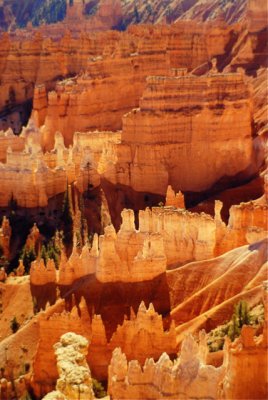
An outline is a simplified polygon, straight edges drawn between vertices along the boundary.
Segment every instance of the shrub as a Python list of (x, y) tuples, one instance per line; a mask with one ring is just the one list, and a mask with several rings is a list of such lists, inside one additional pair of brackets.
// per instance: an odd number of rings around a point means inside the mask
[(16, 317), (13, 317), (12, 321), (11, 319), (10, 327), (13, 333), (16, 333), (18, 330), (20, 326), (20, 325), (17, 320)]
[(36, 254), (34, 249), (33, 248), (29, 249), (26, 248), (26, 246), (24, 246), (20, 254), (20, 257), (18, 258), (22, 259), (24, 267), (25, 267), (25, 273), (28, 274), (30, 270), (31, 264), (36, 258)]
[(96, 398), (102, 398), (106, 396), (107, 396), (107, 394), (101, 382), (100, 382), (93, 378), (92, 380), (93, 386), (94, 396), (95, 394)]

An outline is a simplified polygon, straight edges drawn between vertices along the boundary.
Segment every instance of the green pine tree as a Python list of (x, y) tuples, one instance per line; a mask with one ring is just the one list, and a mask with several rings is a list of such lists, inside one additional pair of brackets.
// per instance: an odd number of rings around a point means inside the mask
[(71, 200), (70, 198), (68, 186), (67, 187), (64, 196), (63, 202), (62, 213), (61, 218), (63, 226), (63, 242), (66, 248), (68, 249), (70, 248), (72, 244), (73, 234), (73, 221), (71, 207)]
[(23, 264), (25, 268), (25, 273), (28, 274), (30, 270), (31, 264), (32, 262), (36, 260), (36, 254), (34, 248), (27, 249), (25, 245), (20, 253), (20, 257), (19, 258), (23, 260)]
[(13, 333), (16, 333), (18, 330), (20, 326), (20, 325), (17, 320), (15, 316), (14, 316), (10, 323), (10, 327)]
[(240, 333), (240, 330), (238, 322), (237, 317), (234, 312), (232, 319), (229, 326), (227, 334), (231, 341), (234, 341), (236, 337), (238, 337)]
[(242, 300), (235, 306), (235, 313), (238, 320), (239, 328), (242, 328), (243, 325), (249, 325), (250, 323), (250, 318), (249, 314), (248, 305), (246, 301)]
[(134, 10), (135, 22), (138, 23), (141, 21), (140, 15), (136, 4), (135, 3)]
[(250, 325), (250, 316), (247, 302), (243, 300), (242, 300), (237, 304), (236, 304), (234, 308), (234, 312), (231, 320), (229, 326), (227, 334), (232, 341), (240, 335), (243, 325)]

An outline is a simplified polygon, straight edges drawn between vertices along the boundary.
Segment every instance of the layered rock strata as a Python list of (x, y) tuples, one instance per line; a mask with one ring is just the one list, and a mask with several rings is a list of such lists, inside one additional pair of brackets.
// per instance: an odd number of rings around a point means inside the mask
[(15, 136), (12, 130), (13, 129), (9, 129), (5, 131), (0, 131), (0, 162), (5, 162), (6, 160), (6, 154), (8, 149), (10, 149), (17, 152), (21, 151), (24, 149), (25, 141), (23, 137)]
[[(179, 23), (171, 27), (166, 26), (150, 27), (132, 27), (124, 34), (113, 33), (101, 34), (90, 40), (84, 38), (82, 42), (84, 47), (80, 52), (80, 58), (86, 49), (90, 57), (87, 61), (81, 60), (79, 65), (75, 70), (81, 74), (74, 79), (69, 79), (56, 85), (55, 91), (48, 93), (48, 100), (44, 99), (44, 88), (35, 90), (33, 113), (34, 118), (40, 125), (46, 123), (46, 132), (43, 143), (51, 149), (51, 138), (56, 129), (64, 132), (66, 144), (70, 144), (75, 130), (115, 130), (121, 128), (122, 124), (121, 119), (125, 113), (138, 106), (139, 98), (144, 90), (146, 77), (153, 75), (167, 75), (169, 67), (183, 67), (191, 69), (209, 61), (211, 57), (224, 53), (224, 49), (231, 36), (231, 29), (225, 26), (206, 25), (204, 30), (194, 23), (189, 27), (183, 23)], [(69, 53), (67, 49), (65, 59), (65, 70), (70, 72)], [(66, 37), (65, 45), (70, 47), (76, 52), (70, 44), (76, 41), (69, 39), (69, 44)], [(133, 85), (128, 85), (131, 80)], [(77, 46), (81, 48), (81, 43)]]
[(262, 292), (261, 285), (267, 274), (267, 239), (263, 239), (262, 241), (249, 245), (238, 248), (226, 253), (219, 257), (209, 260), (187, 264), (176, 270), (167, 272), (167, 279), (169, 283), (171, 304), (171, 316), (175, 321), (177, 328), (178, 340), (181, 341), (186, 331), (190, 332), (194, 332), (199, 329), (204, 328), (210, 330), (220, 325), (222, 320), (227, 320), (231, 314), (234, 306), (241, 299), (245, 299), (251, 307), (261, 301)]
[(133, 111), (124, 116), (123, 121), (122, 142), (119, 146), (117, 168), (121, 172), (117, 174), (118, 183), (128, 186), (139, 192), (147, 192), (165, 194), (169, 183), (175, 191), (203, 191), (208, 189), (224, 177), (232, 177), (240, 174), (245, 177), (251, 175), (252, 171), (257, 169), (251, 132), (251, 124), (252, 120), (250, 94), (241, 74), (211, 74), (199, 77), (188, 74), (181, 74), (180, 70), (177, 76), (162, 76), (148, 77), (145, 90), (140, 101), (140, 108)]

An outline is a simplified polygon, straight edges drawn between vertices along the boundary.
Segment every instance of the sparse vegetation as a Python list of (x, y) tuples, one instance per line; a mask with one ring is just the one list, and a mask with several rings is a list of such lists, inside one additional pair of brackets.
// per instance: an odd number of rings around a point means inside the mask
[(46, 265), (49, 259), (53, 259), (57, 268), (59, 265), (59, 260), (61, 251), (57, 243), (56, 244), (56, 239), (54, 236), (47, 244), (43, 244), (41, 248), (41, 251), (40, 255), (43, 259)]
[(13, 317), (13, 318), (10, 323), (10, 327), (13, 333), (16, 333), (20, 327), (20, 325), (17, 320), (16, 317)]
[(33, 312), (35, 316), (37, 314), (39, 310), (36, 297), (32, 297), (33, 307)]
[(29, 21), (35, 26), (39, 26), (43, 23), (54, 23), (63, 20), (66, 14), (66, 0), (38, 0), (34, 1), (27, 0), (29, 1), (24, 1), (18, 8), (18, 5), (13, 3), (13, 11), (16, 16), (16, 22), (19, 27), (25, 27)]
[(5, 256), (3, 252), (3, 250), (1, 246), (0, 247), (0, 268), (5, 268), (3, 269), (7, 270), (9, 264), (8, 260)]
[(96, 397), (97, 398), (102, 398), (106, 396), (107, 396), (107, 394), (101, 382), (100, 382), (93, 378), (92, 380), (93, 386), (93, 390)]
[(29, 250), (26, 246), (24, 246), (20, 254), (20, 257), (18, 258), (22, 259), (24, 267), (25, 267), (25, 273), (28, 274), (30, 270), (31, 264), (32, 262), (36, 260), (36, 254), (34, 248), (30, 248)]
[(71, 201), (68, 188), (67, 186), (64, 196), (61, 219), (63, 226), (63, 242), (66, 247), (66, 248), (70, 248), (72, 244), (73, 234), (73, 223), (71, 207)]
[(134, 6), (134, 13), (135, 21), (136, 23), (140, 23), (141, 19), (138, 9), (136, 3)]
[(240, 335), (243, 325), (257, 326), (263, 323), (264, 315), (264, 308), (262, 304), (255, 307), (251, 310), (249, 310), (248, 305), (246, 301), (242, 300), (242, 301), (235, 305), (233, 315), (230, 321), (220, 326), (213, 330), (209, 333), (208, 344), (210, 351), (213, 352), (218, 351), (223, 349), (224, 341), (225, 336), (228, 336), (233, 342)]

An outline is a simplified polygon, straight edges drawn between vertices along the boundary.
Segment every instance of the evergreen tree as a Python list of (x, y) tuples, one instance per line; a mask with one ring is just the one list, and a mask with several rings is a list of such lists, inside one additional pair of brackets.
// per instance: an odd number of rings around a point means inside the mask
[(10, 323), (10, 327), (13, 333), (16, 333), (18, 330), (20, 326), (20, 325), (17, 320), (16, 317), (13, 317), (13, 318)]
[(8, 203), (8, 206), (11, 211), (16, 211), (18, 206), (17, 204), (17, 200), (14, 198), (13, 191), (10, 198), (10, 199)]
[(134, 10), (135, 22), (138, 23), (142, 20), (141, 19), (138, 11), (137, 5), (135, 3)]
[(85, 209), (83, 196), (80, 196), (80, 202), (81, 220), (81, 242), (83, 246), (88, 240), (88, 228), (87, 221), (85, 215)]
[(63, 224), (63, 242), (65, 246), (67, 249), (71, 247), (72, 243), (73, 233), (73, 223), (71, 207), (71, 200), (69, 194), (68, 185), (67, 187), (64, 196), (63, 203), (61, 219)]
[(30, 270), (31, 264), (32, 262), (36, 260), (36, 254), (34, 248), (27, 249), (25, 245), (20, 253), (20, 257), (18, 258), (22, 259), (24, 267), (25, 267), (25, 273), (28, 274)]
[(243, 300), (234, 306), (234, 311), (231, 322), (230, 322), (227, 334), (232, 341), (237, 337), (239, 336), (243, 325), (249, 325), (250, 323), (250, 316), (248, 308), (248, 305), (246, 301)]
[(238, 323), (237, 316), (234, 314), (233, 313), (232, 319), (229, 326), (227, 334), (231, 341), (234, 341), (235, 338), (239, 336), (240, 332), (239, 324)]
[(54, 237), (47, 243), (49, 244), (43, 244), (41, 248), (40, 256), (44, 261), (46, 265), (49, 259), (54, 260), (56, 267), (60, 266), (59, 265), (59, 262), (61, 251), (56, 241), (55, 237)]
[(248, 306), (246, 301), (242, 300), (236, 305), (235, 309), (235, 313), (237, 317), (239, 326), (239, 328), (242, 328), (243, 325), (249, 325), (250, 323), (250, 318), (249, 313)]
[(108, 395), (107, 394), (101, 382), (100, 382), (93, 378), (92, 381), (94, 394), (97, 399), (102, 398), (103, 398)]
[(0, 268), (4, 268), (6, 271), (9, 265), (8, 259), (5, 256), (2, 248), (0, 245)]

